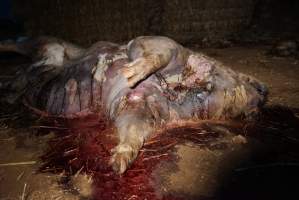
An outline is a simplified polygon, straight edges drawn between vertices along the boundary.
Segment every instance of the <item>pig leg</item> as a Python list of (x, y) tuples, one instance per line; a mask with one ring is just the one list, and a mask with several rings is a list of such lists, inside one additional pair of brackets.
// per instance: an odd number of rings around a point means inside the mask
[(126, 65), (124, 67), (122, 70), (122, 74), (127, 78), (129, 87), (133, 87), (140, 81), (144, 79), (159, 69), (163, 64), (162, 57), (163, 55), (154, 54), (143, 57), (141, 57)]
[(128, 45), (128, 58), (132, 61), (123, 67), (121, 71), (123, 75), (127, 78), (129, 86), (134, 87), (137, 83), (146, 78), (150, 75), (154, 73), (158, 70), (167, 66), (171, 61), (174, 56), (178, 56), (178, 54), (183, 54), (185, 50), (182, 46), (178, 44), (174, 41), (168, 38), (164, 37), (157, 37), (145, 36), (143, 37), (139, 37), (132, 41)]
[(116, 125), (119, 142), (117, 146), (112, 150), (113, 154), (110, 160), (110, 164), (112, 165), (113, 170), (120, 174), (124, 173), (137, 156), (139, 151), (143, 145), (145, 139), (153, 132), (154, 122), (149, 110), (145, 106), (144, 102), (140, 102), (137, 106), (134, 103), (134, 108), (127, 108), (123, 112), (119, 114), (115, 121), (115, 125)]
[(24, 40), (20, 41), (14, 41), (0, 42), (0, 52), (15, 52), (32, 58), (34, 62), (33, 66), (50, 65), (57, 66), (61, 66), (67, 62), (74, 59), (78, 58), (84, 54), (85, 49), (70, 43), (57, 38), (47, 37), (38, 37), (40, 38), (30, 39), (28, 38)]

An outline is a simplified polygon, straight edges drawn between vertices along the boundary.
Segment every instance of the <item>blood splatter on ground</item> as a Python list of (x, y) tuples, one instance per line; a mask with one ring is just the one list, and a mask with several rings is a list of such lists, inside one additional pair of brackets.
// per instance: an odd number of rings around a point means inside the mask
[[(50, 141), (50, 150), (42, 158), (45, 162), (41, 170), (57, 172), (65, 171), (70, 175), (77, 173), (78, 171), (93, 175), (93, 199), (109, 200), (114, 199), (161, 199), (161, 196), (155, 189), (155, 180), (152, 174), (156, 167), (163, 162), (172, 162), (177, 159), (174, 153), (176, 145), (189, 141), (199, 145), (204, 145), (208, 146), (209, 143), (217, 138), (221, 137), (221, 134), (211, 131), (208, 127), (201, 125), (175, 128), (156, 135), (146, 142), (144, 146), (140, 152), (138, 157), (126, 172), (122, 175), (116, 174), (112, 169), (109, 163), (112, 148), (116, 146), (117, 140), (114, 134), (114, 129), (108, 124), (104, 123), (100, 123), (96, 126), (86, 127), (86, 118), (75, 122), (68, 122), (69, 125), (76, 124), (73, 128), (69, 128), (66, 130), (62, 130), (57, 133), (57, 137)], [(165, 195), (162, 199), (169, 200), (175, 200), (180, 198), (170, 195)]]

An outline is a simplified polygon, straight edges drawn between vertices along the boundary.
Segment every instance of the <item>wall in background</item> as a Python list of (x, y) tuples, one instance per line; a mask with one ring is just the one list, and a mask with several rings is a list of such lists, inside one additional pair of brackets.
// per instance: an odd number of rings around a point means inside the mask
[(253, 17), (252, 24), (259, 32), (272, 35), (278, 35), (279, 37), (288, 36), (298, 36), (299, 28), (299, 0), (258, 0), (254, 13)]
[(0, 19), (11, 19), (12, 17), (12, 11), (11, 0), (0, 0)]
[(201, 41), (204, 38), (222, 38), (247, 28), (252, 18), (256, 0), (113, 0), (41, 0), (31, 0), (30, 2), (22, 0), (13, 0), (14, 10), (15, 16), (24, 21), (26, 33), (33, 36), (40, 35), (51, 35), (67, 39), (68, 40), (87, 45), (99, 40), (108, 40), (117, 42), (126, 41), (136, 36), (143, 35), (164, 35), (169, 36), (183, 43), (189, 43)]

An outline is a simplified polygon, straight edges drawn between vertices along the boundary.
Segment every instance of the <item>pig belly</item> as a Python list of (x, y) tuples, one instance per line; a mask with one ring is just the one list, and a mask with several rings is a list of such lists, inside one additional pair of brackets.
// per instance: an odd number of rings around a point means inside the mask
[(43, 73), (48, 73), (48, 76), (44, 80), (40, 77), (41, 81), (35, 81), (35, 86), (29, 89), (26, 95), (26, 104), (36, 111), (50, 116), (72, 118), (83, 117), (92, 114), (107, 115), (110, 106), (109, 102), (116, 101), (116, 98), (120, 98), (120, 94), (124, 94), (128, 89), (126, 82), (117, 72), (122, 65), (128, 62), (125, 56), (113, 60), (113, 58), (117, 53), (111, 54), (104, 54), (90, 55), (69, 66), (67, 66), (61, 71), (50, 76), (49, 72), (40, 72)]

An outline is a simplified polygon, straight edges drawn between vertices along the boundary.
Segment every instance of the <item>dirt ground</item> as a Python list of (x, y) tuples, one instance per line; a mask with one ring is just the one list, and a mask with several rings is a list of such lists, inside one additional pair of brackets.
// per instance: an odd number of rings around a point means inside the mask
[[(229, 133), (221, 142), (227, 144), (227, 149), (211, 149), (201, 148), (191, 143), (176, 146), (178, 159), (175, 171), (172, 165), (162, 164), (158, 166), (153, 175), (156, 181), (155, 186), (158, 195), (162, 198), (164, 194), (172, 193), (183, 199), (225, 199), (230, 196), (231, 190), (236, 189), (235, 193), (244, 193), (243, 199), (272, 199), (269, 193), (260, 191), (276, 191), (282, 185), (273, 185), (269, 182), (280, 182), (284, 184), (289, 184), (290, 193), (294, 192), (299, 186), (288, 181), (299, 176), (293, 175), (294, 168), (288, 168), (284, 171), (291, 173), (281, 177), (273, 168), (264, 173), (271, 173), (266, 176), (260, 176), (247, 172), (247, 167), (252, 166), (253, 151), (262, 149), (263, 152), (258, 160), (267, 160), (266, 156), (273, 153), (272, 149), (268, 151), (263, 146), (263, 142), (255, 139), (250, 139)], [(36, 134), (35, 128), (25, 127), (20, 127), (7, 124), (7, 120), (15, 116), (1, 117), (0, 122), (0, 200), (63, 200), (88, 199), (91, 194), (91, 177), (83, 174), (78, 174), (71, 178), (72, 185), (66, 187), (63, 183), (64, 173), (41, 173), (38, 169), (40, 165), (40, 157), (47, 147), (47, 141), (53, 137), (53, 133), (45, 134)], [(227, 65), (236, 70), (256, 77), (267, 84), (270, 92), (268, 104), (285, 106), (295, 109), (299, 109), (299, 60), (291, 57), (274, 57), (266, 54), (269, 46), (248, 46), (246, 47), (236, 47), (221, 49), (204, 49), (203, 51)], [(282, 154), (276, 152), (275, 156), (279, 158), (269, 159), (274, 166), (280, 164), (280, 156), (293, 153), (282, 148)], [(299, 165), (296, 159), (282, 160), (297, 169)], [(8, 65), (1, 61), (2, 73)], [(251, 179), (250, 185), (246, 183), (239, 187), (238, 184)], [(268, 184), (269, 188), (255, 187), (262, 184)], [(273, 177), (269, 181), (264, 183), (266, 177)], [(128, 199), (137, 199), (136, 195)], [(231, 189), (226, 185), (234, 185)], [(229, 184), (225, 185), (228, 180)], [(255, 192), (251, 193), (255, 188)]]

